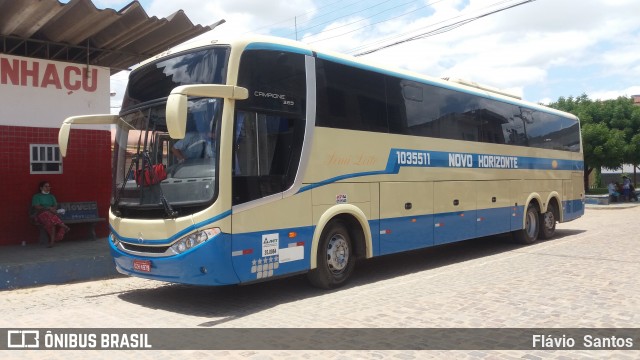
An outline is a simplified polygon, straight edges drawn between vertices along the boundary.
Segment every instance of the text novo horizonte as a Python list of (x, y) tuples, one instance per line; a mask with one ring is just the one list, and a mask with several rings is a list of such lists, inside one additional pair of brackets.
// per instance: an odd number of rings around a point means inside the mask
[[(493, 168), (514, 169), (518, 169), (518, 158), (514, 156), (486, 155), (481, 154), (477, 154), (476, 159), (477, 167), (482, 168)], [(466, 167), (470, 168), (474, 166), (473, 154), (450, 153), (449, 156), (449, 167)]]

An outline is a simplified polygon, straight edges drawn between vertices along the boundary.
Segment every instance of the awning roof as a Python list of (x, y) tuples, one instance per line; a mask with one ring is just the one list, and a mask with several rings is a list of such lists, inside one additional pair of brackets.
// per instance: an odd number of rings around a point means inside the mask
[(166, 18), (149, 17), (138, 1), (134, 1), (118, 11), (111, 9), (100, 10), (89, 0), (71, 0), (66, 5), (56, 0), (10, 0), (0, 2), (0, 36), (2, 40), (2, 52), (6, 54), (102, 66), (111, 68), (111, 75), (212, 29), (225, 20), (209, 26), (194, 25), (181, 9)]

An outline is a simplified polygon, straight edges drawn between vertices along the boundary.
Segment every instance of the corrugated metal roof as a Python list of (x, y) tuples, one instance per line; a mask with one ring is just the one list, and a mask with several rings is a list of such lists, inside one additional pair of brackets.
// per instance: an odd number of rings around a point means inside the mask
[(111, 9), (98, 10), (90, 0), (71, 0), (66, 5), (56, 0), (0, 0), (0, 35), (2, 39), (2, 52), (8, 54), (102, 66), (111, 68), (111, 74), (130, 67), (150, 57), (212, 29), (217, 24), (206, 26), (194, 25), (181, 9), (166, 18), (149, 17), (138, 1), (134, 1), (118, 11)]

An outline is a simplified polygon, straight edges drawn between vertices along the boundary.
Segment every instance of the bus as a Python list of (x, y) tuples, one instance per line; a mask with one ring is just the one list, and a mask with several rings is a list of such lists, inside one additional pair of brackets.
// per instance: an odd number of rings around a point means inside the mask
[(557, 223), (575, 219), (584, 214), (583, 160), (579, 120), (574, 116), (472, 83), (433, 78), (314, 48), (298, 42), (269, 37), (251, 37), (225, 42), (194, 43), (161, 54), (140, 64), (130, 74), (121, 109), (118, 115), (89, 115), (66, 118), (59, 132), (60, 153), (65, 154), (72, 124), (114, 124), (115, 132), (108, 242), (117, 270), (123, 274), (168, 282), (210, 286), (251, 283), (306, 273), (312, 285), (329, 289), (343, 285), (352, 274), (357, 260), (510, 232), (517, 241), (528, 244), (554, 235)]

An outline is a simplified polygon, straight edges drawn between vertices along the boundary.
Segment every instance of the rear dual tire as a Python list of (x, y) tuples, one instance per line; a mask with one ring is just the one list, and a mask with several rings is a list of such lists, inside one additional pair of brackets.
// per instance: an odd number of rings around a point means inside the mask
[(555, 234), (557, 218), (557, 208), (552, 204), (550, 205), (545, 213), (540, 214), (536, 205), (530, 204), (527, 208), (525, 215), (525, 225), (523, 229), (513, 233), (514, 239), (519, 243), (526, 244), (530, 244), (536, 241), (538, 238), (543, 239), (551, 239)]
[(531, 204), (527, 206), (525, 213), (525, 224), (523, 229), (514, 232), (513, 235), (515, 241), (522, 244), (530, 244), (535, 242), (538, 238), (540, 230), (540, 218), (538, 210), (536, 206)]
[(549, 206), (547, 212), (540, 214), (540, 229), (539, 238), (544, 239), (549, 239), (553, 237), (555, 233), (556, 227), (556, 223), (557, 219), (555, 207)]

